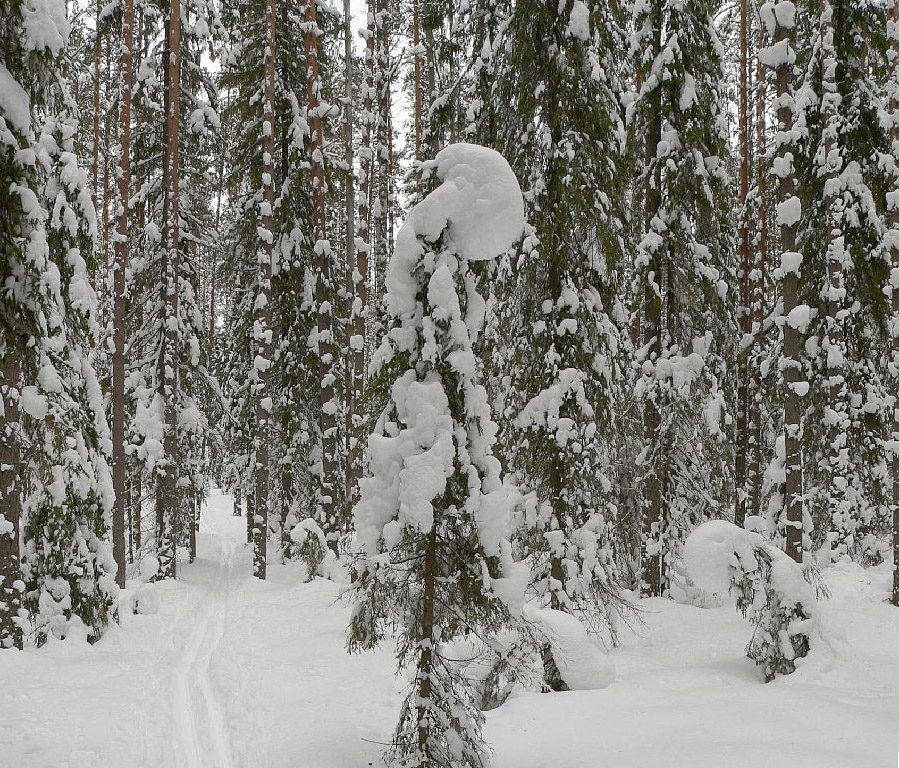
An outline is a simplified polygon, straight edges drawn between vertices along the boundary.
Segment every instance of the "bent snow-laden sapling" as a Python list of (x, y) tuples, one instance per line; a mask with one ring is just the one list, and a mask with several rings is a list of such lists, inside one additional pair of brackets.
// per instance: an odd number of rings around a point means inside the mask
[(472, 345), (484, 324), (486, 302), (477, 292), (472, 262), (491, 259), (508, 249), (523, 232), (523, 202), (518, 182), (505, 160), (493, 150), (469, 144), (453, 144), (437, 154), (435, 165), (441, 184), (411, 210), (398, 236), (386, 276), (385, 302), (391, 322), (372, 360), (370, 394), (383, 407), (367, 446), (367, 474), (360, 482), (360, 499), (352, 512), (358, 553), (352, 565), (350, 649), (363, 651), (395, 632), (399, 664), (413, 669), (413, 682), (402, 709), (387, 764), (404, 768), (451, 766), (478, 768), (487, 760), (481, 733), (483, 715), (476, 709), (473, 689), (459, 673), (446, 649), (454, 641), (470, 635), (489, 636), (507, 626), (522, 606), (528, 566), (513, 562), (509, 538), (511, 505), (493, 449), (497, 431)]
[(688, 574), (701, 589), (720, 593), (729, 592), (736, 597), (736, 607), (753, 625), (754, 633), (746, 649), (747, 656), (763, 669), (768, 682), (778, 675), (790, 674), (795, 670), (796, 660), (806, 656), (810, 649), (810, 632), (815, 623), (814, 612), (816, 601), (813, 589), (806, 581), (800, 566), (783, 552), (767, 542), (757, 533), (745, 530), (727, 521), (717, 520), (707, 522), (694, 530), (685, 543), (684, 558)]

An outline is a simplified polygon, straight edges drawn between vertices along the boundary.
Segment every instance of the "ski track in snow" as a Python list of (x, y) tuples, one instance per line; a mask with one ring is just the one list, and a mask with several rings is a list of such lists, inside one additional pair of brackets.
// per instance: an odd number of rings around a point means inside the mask
[(191, 768), (234, 768), (233, 754), (223, 710), (210, 676), (210, 662), (222, 640), (236, 550), (236, 543), (215, 535), (214, 539), (221, 551), (221, 559), (212, 571), (209, 588), (200, 601), (200, 611), (191, 633), (174, 669), (173, 717), (175, 729), (175, 754), (179, 764)]

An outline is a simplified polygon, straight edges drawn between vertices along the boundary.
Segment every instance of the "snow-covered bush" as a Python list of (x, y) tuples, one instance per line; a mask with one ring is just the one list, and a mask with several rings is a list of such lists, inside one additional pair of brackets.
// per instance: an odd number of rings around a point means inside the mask
[(329, 577), (333, 574), (337, 557), (334, 552), (329, 546), (326, 535), (319, 524), (313, 518), (305, 518), (291, 528), (289, 535), (294, 551), (293, 556), (303, 562), (307, 569), (307, 577), (310, 581), (317, 575)]
[(491, 149), (460, 143), (440, 151), (435, 160), (441, 184), (411, 211), (400, 231), (386, 277), (386, 305), (392, 322), (373, 358), (370, 396), (387, 401), (368, 441), (367, 474), (360, 482), (360, 500), (352, 511), (358, 552), (352, 567), (350, 590), (354, 605), (349, 631), (350, 650), (372, 649), (389, 631), (397, 632), (397, 657), (401, 666), (415, 665), (412, 687), (403, 705), (388, 761), (393, 766), (482, 766), (486, 758), (481, 736), (483, 719), (470, 684), (444, 651), (446, 644), (475, 633), (489, 635), (508, 625), (514, 613), (521, 611), (528, 572), (511, 561), (510, 504), (492, 448), (497, 432), (472, 346), (484, 323), (485, 301), (478, 295), (469, 261), (490, 259), (508, 247), (523, 229), (523, 206), (518, 182), (505, 160)]
[(807, 655), (810, 649), (810, 632), (814, 624), (815, 594), (806, 581), (801, 567), (783, 552), (765, 541), (758, 533), (742, 529), (727, 521), (708, 521), (694, 530), (684, 546), (684, 557), (688, 573), (698, 586), (709, 591), (721, 593), (728, 591), (735, 596), (737, 609), (749, 619), (755, 629), (746, 650), (747, 656), (763, 668), (767, 680), (794, 672), (796, 660)]

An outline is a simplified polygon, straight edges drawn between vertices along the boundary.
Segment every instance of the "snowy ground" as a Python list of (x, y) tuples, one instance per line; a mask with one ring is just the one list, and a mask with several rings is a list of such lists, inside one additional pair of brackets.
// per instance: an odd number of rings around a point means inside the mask
[[(396, 722), (402, 684), (395, 681), (392, 648), (353, 658), (344, 652), (345, 609), (332, 582), (303, 583), (298, 567), (271, 566), (267, 583), (252, 580), (243, 519), (232, 516), (230, 496), (213, 495), (204, 509), (197, 562), (182, 567), (180, 581), (159, 584), (160, 612), (130, 617), (95, 646), (65, 642), (23, 652), (0, 652), (0, 768), (358, 768), (376, 764)], [(796, 674), (767, 685), (742, 653), (749, 629), (730, 606), (705, 610), (662, 600), (642, 601), (643, 626), (624, 635), (621, 647), (612, 652), (617, 680), (605, 690), (552, 694), (517, 694), (487, 717), (486, 735), (494, 749), (494, 768), (787, 768), (894, 768), (899, 750), (899, 611), (885, 603), (889, 577), (886, 565), (869, 571), (841, 565), (826, 573), (834, 597), (823, 605), (824, 638)]]

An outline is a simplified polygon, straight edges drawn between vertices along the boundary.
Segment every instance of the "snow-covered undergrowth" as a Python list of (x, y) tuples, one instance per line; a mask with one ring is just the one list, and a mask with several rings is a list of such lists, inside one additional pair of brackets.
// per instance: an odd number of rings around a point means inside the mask
[[(349, 608), (339, 600), (340, 585), (320, 578), (306, 584), (303, 567), (273, 565), (266, 583), (252, 578), (243, 518), (232, 516), (230, 496), (212, 495), (203, 511), (198, 561), (182, 567), (180, 580), (153, 585), (160, 599), (157, 614), (134, 615), (96, 644), (51, 641), (42, 649), (0, 653), (0, 768), (190, 767), (219, 768), (348, 768), (376, 765), (393, 731), (405, 681), (395, 679), (395, 662), (390, 648), (352, 657), (343, 650)], [(594, 766), (696, 768), (893, 768), (899, 735), (899, 612), (887, 603), (890, 563), (871, 569), (841, 563), (823, 571), (831, 596), (816, 608), (826, 632), (826, 647), (816, 647), (793, 674), (765, 686), (762, 672), (742, 653), (748, 627), (732, 606), (704, 609), (655, 598), (638, 603), (644, 623), (621, 630), (619, 647), (609, 653), (617, 675), (605, 689), (550, 694), (516, 691), (503, 705), (486, 713), (485, 736), (492, 749), (492, 768), (590, 768)]]

